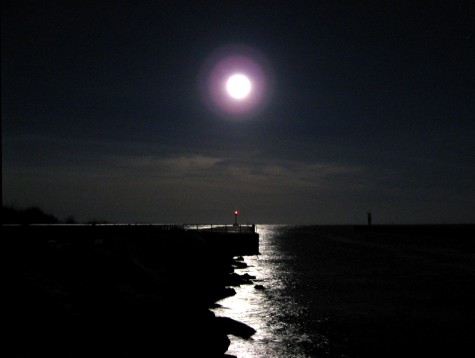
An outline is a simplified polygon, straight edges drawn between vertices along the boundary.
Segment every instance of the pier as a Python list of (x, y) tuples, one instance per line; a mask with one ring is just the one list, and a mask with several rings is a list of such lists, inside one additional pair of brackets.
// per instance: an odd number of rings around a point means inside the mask
[(46, 225), (2, 225), (3, 237), (7, 239), (9, 245), (16, 246), (26, 244), (30, 247), (42, 248), (42, 246), (69, 245), (80, 246), (85, 248), (97, 245), (114, 246), (127, 246), (130, 241), (154, 241), (165, 250), (172, 247), (185, 249), (198, 243), (205, 246), (212, 254), (231, 256), (242, 256), (259, 254), (259, 235), (255, 229), (255, 225), (211, 225), (195, 224), (191, 225), (163, 224), (50, 224)]
[(5, 322), (13, 339), (8, 339), (7, 347), (23, 356), (34, 356), (38, 353), (54, 357), (111, 356), (134, 357), (165, 356), (171, 351), (183, 356), (223, 357), (230, 344), (228, 333), (247, 339), (255, 332), (253, 328), (227, 317), (216, 317), (209, 309), (221, 299), (236, 294), (233, 286), (250, 281), (234, 273), (235, 256), (253, 255), (258, 253), (259, 237), (253, 226), (203, 225), (97, 225), (54, 224), (50, 225), (2, 225), (3, 251), (2, 269), (6, 280), (4, 287), (7, 311)]
[(255, 255), (259, 254), (259, 235), (256, 231), (255, 225), (238, 225), (191, 225), (187, 230), (196, 234), (200, 239), (205, 241), (212, 249), (229, 256), (240, 256)]

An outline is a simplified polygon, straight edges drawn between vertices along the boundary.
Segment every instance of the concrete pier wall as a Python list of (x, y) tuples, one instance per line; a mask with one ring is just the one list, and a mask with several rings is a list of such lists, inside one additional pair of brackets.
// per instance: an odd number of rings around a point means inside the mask
[[(127, 246), (130, 241), (155, 241), (162, 246), (164, 251), (174, 251), (178, 248), (192, 247), (199, 244), (204, 245), (212, 253), (217, 255), (238, 256), (255, 255), (259, 253), (259, 236), (255, 231), (253, 226), (238, 228), (227, 227), (226, 229), (215, 227), (211, 230), (185, 230), (182, 225), (63, 225), (2, 225), (2, 235), (5, 245), (22, 246), (27, 247), (32, 250), (46, 246), (63, 245), (72, 245), (87, 248), (99, 244), (109, 246)], [(174, 255), (180, 252), (169, 252)]]

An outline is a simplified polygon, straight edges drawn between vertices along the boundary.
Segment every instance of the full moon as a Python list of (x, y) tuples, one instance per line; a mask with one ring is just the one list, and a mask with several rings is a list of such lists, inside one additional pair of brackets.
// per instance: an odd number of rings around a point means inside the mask
[(249, 94), (251, 90), (251, 83), (248, 77), (242, 74), (235, 74), (230, 76), (226, 82), (226, 89), (229, 95), (233, 98), (239, 100), (246, 98)]
[(245, 120), (257, 117), (268, 105), (273, 91), (274, 77), (273, 66), (261, 52), (244, 44), (231, 44), (219, 48), (209, 55), (200, 71), (199, 77), (201, 97), (205, 105), (215, 114), (226, 120)]

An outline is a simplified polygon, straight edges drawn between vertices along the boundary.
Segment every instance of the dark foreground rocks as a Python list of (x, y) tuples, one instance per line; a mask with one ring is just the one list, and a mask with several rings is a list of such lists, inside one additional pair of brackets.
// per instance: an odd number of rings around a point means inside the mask
[[(163, 231), (148, 237), (102, 237), (76, 238), (14, 237), (2, 235), (7, 245), (2, 254), (4, 317), (3, 323), (7, 333), (1, 356), (16, 357), (35, 357), (39, 356), (60, 357), (132, 357), (183, 356), (224, 357), (230, 343), (229, 334), (249, 338), (256, 331), (244, 324), (225, 317), (216, 317), (210, 309), (216, 301), (235, 293), (234, 289), (227, 287), (240, 284), (239, 278), (233, 272), (236, 262), (232, 257), (220, 255), (197, 238), (185, 233)], [(242, 283), (250, 283), (249, 278), (243, 276)]]

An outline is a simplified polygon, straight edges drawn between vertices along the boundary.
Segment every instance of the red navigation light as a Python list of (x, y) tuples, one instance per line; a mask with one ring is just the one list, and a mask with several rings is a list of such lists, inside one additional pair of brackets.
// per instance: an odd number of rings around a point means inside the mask
[(234, 213), (234, 215), (238, 215), (238, 210), (235, 210)]

